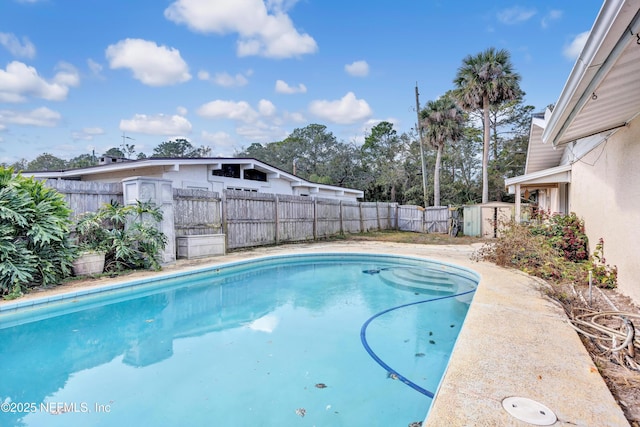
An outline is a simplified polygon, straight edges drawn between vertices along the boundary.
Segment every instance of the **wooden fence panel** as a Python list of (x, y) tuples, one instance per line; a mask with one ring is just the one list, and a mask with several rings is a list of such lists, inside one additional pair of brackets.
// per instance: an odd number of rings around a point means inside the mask
[(211, 234), (223, 234), (221, 212), (222, 214), (222, 201), (219, 193), (196, 189), (173, 189), (174, 205), (174, 210), (175, 232), (176, 236), (181, 236)]
[(120, 183), (105, 183), (90, 181), (78, 181), (53, 179), (45, 181), (45, 186), (52, 188), (64, 195), (66, 201), (72, 211), (71, 216), (72, 218), (86, 212), (96, 212), (103, 204), (115, 201), (124, 204), (122, 186)]
[(314, 200), (307, 197), (299, 196), (279, 195), (277, 208), (278, 210), (277, 221), (278, 231), (277, 238), (278, 242), (289, 242), (309, 240), (314, 240)]
[(428, 233), (448, 233), (449, 219), (449, 210), (447, 206), (435, 206), (433, 207), (427, 207), (425, 211), (425, 231)]
[(362, 226), (361, 232), (375, 231), (380, 230), (380, 227), (378, 215), (378, 203), (374, 202), (361, 202), (360, 204), (362, 219), (361, 218)]
[(276, 240), (276, 196), (268, 193), (254, 193), (232, 190), (224, 190), (224, 204), (226, 223), (227, 249), (275, 244)]
[(414, 205), (402, 205), (398, 207), (398, 229), (404, 231), (408, 231), (424, 233), (425, 232), (424, 221), (424, 208)]
[(362, 228), (361, 221), (360, 204), (357, 202), (346, 201), (342, 201), (342, 219), (343, 233), (357, 233), (361, 232)]
[(340, 234), (342, 232), (341, 209), (341, 203), (339, 200), (331, 199), (324, 199), (318, 198), (316, 201), (316, 238), (322, 238)]

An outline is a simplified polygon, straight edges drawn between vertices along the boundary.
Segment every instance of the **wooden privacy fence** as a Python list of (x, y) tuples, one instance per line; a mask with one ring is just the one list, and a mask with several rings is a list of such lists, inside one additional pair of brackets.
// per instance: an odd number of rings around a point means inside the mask
[(86, 212), (95, 212), (105, 203), (109, 203), (113, 200), (123, 204), (123, 195), (122, 184), (118, 183), (107, 183), (82, 181), (60, 180), (53, 179), (45, 181), (45, 186), (56, 189), (59, 193), (63, 194), (66, 201), (72, 211), (72, 218)]
[[(230, 249), (319, 239), (341, 234), (396, 229), (424, 233), (448, 233), (449, 211), (447, 207), (437, 207), (423, 208), (418, 206), (381, 202), (362, 202), (229, 190), (224, 190), (222, 194), (198, 189), (173, 189), (174, 228), (176, 237), (222, 234), (226, 234), (226, 248)], [(103, 204), (113, 200), (123, 203), (122, 185), (118, 183), (106, 183), (59, 180), (50, 180), (45, 184), (63, 193), (73, 212), (73, 216), (89, 211), (96, 211)]]
[(312, 198), (302, 196), (278, 195), (263, 193), (253, 193), (225, 189), (223, 199), (223, 222), (226, 226), (227, 249), (311, 240), (340, 234), (396, 228), (395, 221), (396, 203), (363, 203), (330, 199)]
[(174, 224), (176, 236), (202, 235), (223, 233), (222, 216), (222, 200), (219, 194), (213, 192), (195, 189), (173, 189), (174, 213)]
[(405, 231), (410, 231), (424, 233), (448, 233), (450, 211), (448, 207), (444, 206), (429, 207), (425, 208), (414, 205), (402, 205), (398, 207), (398, 229)]

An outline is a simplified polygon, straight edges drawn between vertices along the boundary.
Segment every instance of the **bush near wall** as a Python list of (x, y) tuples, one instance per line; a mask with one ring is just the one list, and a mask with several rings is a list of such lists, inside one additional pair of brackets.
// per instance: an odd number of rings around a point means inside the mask
[(512, 223), (506, 225), (503, 234), (493, 242), (484, 246), (474, 255), (475, 259), (489, 261), (501, 266), (515, 268), (537, 277), (557, 282), (587, 283), (591, 270), (593, 283), (604, 288), (615, 288), (617, 284), (617, 267), (607, 265), (603, 253), (604, 242), (601, 238), (594, 249), (593, 255), (589, 256), (588, 239), (584, 232), (584, 222), (573, 213), (566, 215), (555, 215), (541, 220), (533, 225)]
[(18, 297), (27, 287), (55, 284), (71, 274), (71, 266), (74, 256), (74, 250), (67, 237), (70, 229), (70, 211), (62, 195), (52, 189), (46, 187), (42, 182), (13, 173), (13, 169), (0, 167), (0, 294), (6, 298)]

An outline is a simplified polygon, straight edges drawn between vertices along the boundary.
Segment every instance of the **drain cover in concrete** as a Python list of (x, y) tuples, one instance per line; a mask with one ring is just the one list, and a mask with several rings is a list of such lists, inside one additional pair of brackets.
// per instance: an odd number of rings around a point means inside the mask
[(508, 397), (503, 400), (502, 404), (505, 410), (511, 415), (520, 420), (534, 425), (547, 426), (554, 424), (557, 419), (555, 414), (547, 407), (538, 402), (522, 397)]

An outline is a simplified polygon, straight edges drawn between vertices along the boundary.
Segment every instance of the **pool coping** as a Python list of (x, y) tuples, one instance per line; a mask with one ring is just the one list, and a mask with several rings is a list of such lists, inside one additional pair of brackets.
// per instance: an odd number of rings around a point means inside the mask
[(120, 278), (99, 284), (52, 295), (0, 303), (0, 313), (49, 302), (132, 286), (154, 279), (161, 279), (199, 271), (221, 264), (225, 265), (266, 256), (326, 252), (359, 252), (433, 259), (472, 270), (480, 275), (481, 280), (444, 375), (423, 426), (527, 426), (531, 425), (508, 414), (502, 407), (502, 399), (514, 396), (528, 397), (549, 407), (559, 419), (554, 425), (571, 426), (629, 426), (627, 421), (575, 331), (569, 324), (562, 308), (545, 296), (540, 290), (544, 283), (523, 273), (498, 267), (488, 263), (471, 261), (470, 256), (478, 247), (474, 245), (453, 245), (443, 246), (372, 242), (353, 242), (349, 241), (277, 246), (232, 253), (204, 260), (197, 266), (174, 266), (169, 272), (151, 273), (144, 277)]

